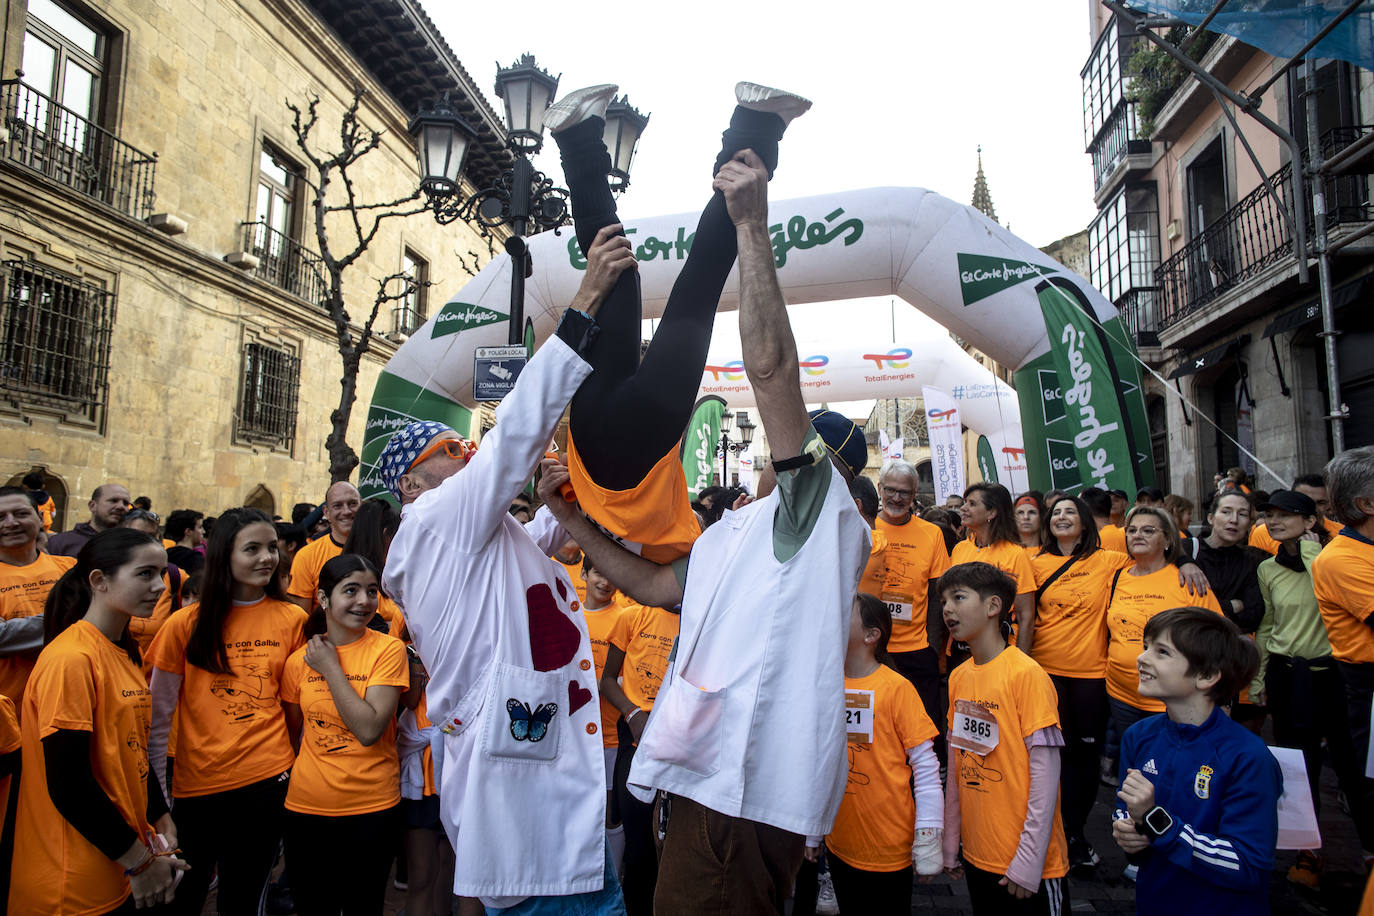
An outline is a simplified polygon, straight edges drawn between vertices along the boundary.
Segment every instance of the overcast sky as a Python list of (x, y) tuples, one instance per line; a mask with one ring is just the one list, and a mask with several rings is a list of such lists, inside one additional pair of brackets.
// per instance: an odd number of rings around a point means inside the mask
[[(630, 187), (620, 199), (621, 214), (636, 217), (700, 210), (709, 193), (710, 167), (734, 102), (733, 85), (743, 79), (786, 88), (812, 99), (815, 106), (788, 129), (770, 195), (775, 200), (877, 186), (922, 186), (964, 204), (970, 201), (980, 144), (984, 169), (1000, 223), (1039, 248), (1085, 228), (1094, 215), (1090, 158), (1084, 153), (1080, 71), (1090, 51), (1087, 0), (1056, 0), (1034, 5), (1007, 0), (948, 3), (875, 2), (764, 4), (622, 3), (618, 4), (518, 3), (475, 11), (471, 5), (422, 0), (453, 50), (499, 112), (493, 88), (497, 63), (508, 65), (527, 51), (560, 80), (560, 94), (593, 83), (616, 82), (638, 109), (653, 115), (638, 149)], [(846, 324), (891, 327), (893, 310), (883, 301), (796, 307), (793, 322), (799, 342), (835, 339), (835, 309), (842, 309)], [(733, 314), (721, 314), (713, 352), (739, 347)], [(898, 337), (931, 327), (902, 302), (896, 304)], [(536, 163), (561, 184), (556, 153), (544, 152)]]

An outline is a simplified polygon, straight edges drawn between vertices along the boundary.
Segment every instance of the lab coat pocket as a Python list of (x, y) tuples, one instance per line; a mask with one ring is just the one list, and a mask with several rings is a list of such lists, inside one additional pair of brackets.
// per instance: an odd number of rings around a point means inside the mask
[(487, 699), (483, 729), (483, 753), (490, 758), (529, 763), (549, 763), (557, 758), (566, 713), (558, 701), (560, 693), (566, 694), (567, 675), (564, 671), (539, 672), (498, 662)]
[(660, 692), (651, 715), (652, 719), (651, 729), (655, 731), (654, 757), (702, 776), (711, 776), (719, 770), (723, 735), (724, 695), (722, 690), (710, 691), (699, 688), (680, 677), (674, 677), (668, 688)]

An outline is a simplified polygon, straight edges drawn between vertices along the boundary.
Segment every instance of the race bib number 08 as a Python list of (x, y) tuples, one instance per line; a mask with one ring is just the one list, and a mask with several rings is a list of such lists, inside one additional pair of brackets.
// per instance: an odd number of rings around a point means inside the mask
[(868, 690), (846, 689), (845, 694), (845, 708), (844, 712), (847, 741), (862, 744), (871, 744), (873, 740), (873, 718), (875, 710), (875, 698), (874, 691)]
[(960, 699), (955, 701), (955, 708), (952, 726), (948, 739), (950, 744), (960, 749), (981, 755), (986, 755), (995, 749), (999, 739), (997, 722), (995, 716), (983, 707), (969, 700)]
[(910, 596), (889, 592), (883, 592), (882, 599), (894, 621), (913, 622), (913, 604)]

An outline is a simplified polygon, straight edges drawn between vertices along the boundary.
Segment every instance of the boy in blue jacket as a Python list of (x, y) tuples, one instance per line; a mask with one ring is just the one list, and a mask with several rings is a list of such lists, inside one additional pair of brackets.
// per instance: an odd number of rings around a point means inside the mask
[(1229, 718), (1219, 706), (1230, 702), (1258, 669), (1258, 652), (1229, 619), (1202, 608), (1177, 608), (1155, 615), (1146, 626), (1138, 666), (1141, 696), (1162, 700), (1167, 712), (1138, 722), (1125, 732), (1120, 760), (1121, 789), (1113, 827), (1114, 839), (1138, 867), (1137, 911), (1141, 913), (1202, 914), (1268, 914), (1267, 891), (1277, 837), (1277, 803), (1282, 787), (1280, 767), (1262, 740)]

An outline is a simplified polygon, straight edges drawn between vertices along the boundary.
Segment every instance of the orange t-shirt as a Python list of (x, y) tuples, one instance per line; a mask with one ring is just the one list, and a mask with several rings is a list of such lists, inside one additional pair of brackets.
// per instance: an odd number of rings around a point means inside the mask
[[(587, 609), (584, 601), (582, 606), (592, 648), (596, 676), (599, 681), (603, 673), (612, 633), (618, 620), (630, 603), (618, 591), (609, 604), (598, 610)], [(600, 699), (601, 707), (603, 746), (609, 748), (618, 747), (618, 735), (616, 724), (620, 715), (618, 711), (603, 695)]]
[[(77, 562), (75, 558), (40, 553), (33, 562), (23, 566), (14, 566), (0, 562), (0, 618), (10, 620), (42, 615), (47, 595), (57, 580)], [(17, 707), (21, 707), (25, 685), (34, 666), (37, 655), (20, 654), (0, 658), (0, 693), (10, 698)]]
[(662, 683), (672, 649), (680, 628), (680, 616), (667, 610), (635, 604), (628, 604), (616, 620), (610, 631), (609, 642), (625, 654), (621, 670), (622, 687), (627, 697), (636, 705), (646, 711), (651, 710)]
[(1364, 623), (1374, 612), (1374, 545), (1362, 539), (1342, 534), (1332, 539), (1312, 563), (1312, 575), (1315, 592), (1334, 658), (1352, 664), (1374, 664), (1374, 630)]
[(331, 559), (342, 554), (343, 546), (334, 541), (332, 535), (328, 533), (307, 544), (296, 553), (292, 563), (288, 595), (309, 600), (312, 609), (317, 607), (316, 595), (320, 570)]
[(1149, 620), (1158, 613), (1172, 608), (1195, 606), (1222, 613), (1214, 591), (1209, 590), (1205, 595), (1192, 595), (1178, 580), (1179, 570), (1171, 564), (1151, 574), (1140, 576), (1132, 575), (1129, 569), (1123, 571), (1117, 579), (1114, 593), (1109, 578), (1107, 587), (1111, 596), (1107, 611), (1109, 634), (1106, 680), (1107, 695), (1132, 706), (1150, 712), (1163, 712), (1165, 708), (1161, 701), (1140, 697), (1137, 658), (1143, 650), (1143, 631)]
[(379, 593), (377, 614), (388, 624), (388, 635), (399, 639), (405, 624), (401, 610), (397, 604), (387, 596)]
[[(970, 702), (981, 709), (982, 715), (996, 720), (997, 742), (989, 752), (981, 754), (955, 747), (959, 771), (948, 776), (959, 781), (960, 833), (964, 857), (978, 868), (1003, 875), (1016, 855), (1028, 810), (1030, 786), (1029, 753), (1024, 741), (1038, 730), (1059, 725), (1057, 693), (1049, 677), (1035, 662), (1014, 646), (1009, 646), (988, 663), (980, 666), (971, 659), (949, 673), (949, 723), (953, 740), (958, 701)], [(1042, 878), (1061, 878), (1068, 872), (1067, 849), (1057, 802), (1053, 828), (1042, 874)]]
[[(1105, 678), (1108, 641), (1106, 612), (1112, 578), (1118, 570), (1132, 565), (1133, 561), (1125, 554), (1099, 549), (1075, 562), (1042, 593), (1037, 603), (1031, 656), (1048, 673), (1064, 677), (1085, 678)], [(1038, 588), (1072, 558), (1050, 554), (1039, 554), (1031, 561)]]
[(589, 518), (621, 542), (622, 546), (658, 564), (666, 564), (687, 555), (693, 542), (700, 534), (700, 528), (691, 506), (677, 444), (657, 462), (637, 487), (620, 491), (604, 489), (594, 483), (582, 462), (570, 432), (568, 439), (568, 469), (579, 507)]
[[(146, 679), (150, 678), (153, 666), (150, 650), (155, 636), (173, 612), (172, 608), (174, 591), (170, 571), (163, 573), (164, 590), (159, 598), (152, 615), (146, 618), (131, 617), (128, 627), (138, 646), (142, 659), (142, 668)], [(177, 587), (185, 583), (186, 573), (178, 569)]]
[(146, 820), (149, 765), (146, 749), (151, 715), (151, 697), (146, 679), (125, 653), (91, 623), (80, 619), (60, 634), (41, 652), (31, 678), (34, 689), (25, 694), (22, 728), (22, 768), (16, 827), (16, 848), (23, 851), (20, 866), (13, 869), (8, 904), (11, 914), (95, 914), (109, 912), (129, 896), (130, 886), (121, 866), (96, 848), (56, 810), (49, 795), (42, 739), (61, 729), (90, 732), (92, 774), (128, 826), (142, 837), (151, 829)]
[(39, 505), (37, 509), (42, 520), (43, 530), (50, 533), (52, 532), (52, 524), (56, 509), (54, 500), (50, 497)]
[(910, 867), (916, 810), (911, 788), (912, 773), (905, 752), (935, 738), (939, 732), (926, 712), (918, 693), (908, 680), (887, 666), (880, 665), (874, 673), (862, 678), (845, 678), (849, 771), (844, 798), (826, 844), (830, 852), (853, 867), (867, 871), (890, 872)]
[(950, 566), (971, 562), (983, 562), (994, 566), (1011, 576), (1017, 583), (1016, 594), (1034, 593), (1037, 587), (1034, 571), (1026, 551), (1019, 543), (1005, 541), (979, 548), (970, 536), (956, 544), (950, 558)]
[[(0, 695), (0, 757), (19, 751), (21, 746), (21, 735), (15, 706), (8, 697)], [(0, 779), (0, 825), (5, 822), (12, 776), (7, 775)]]
[[(435, 781), (432, 748), (427, 744), (422, 750), (423, 796), (430, 796), (437, 795), (438, 791)], [(417, 728), (422, 729), (430, 727), (433, 723), (428, 717), (426, 696), (422, 693), (419, 703), (414, 711)]]
[(872, 537), (870, 555), (860, 580), (858, 591), (881, 598), (887, 574), (887, 550), (889, 543), (887, 535), (882, 531), (875, 528), (870, 532)]
[[(1265, 522), (1259, 522), (1252, 527), (1249, 537), (1249, 545), (1264, 550), (1273, 556), (1277, 553), (1279, 543), (1269, 536)], [(1320, 519), (1322, 525), (1331, 537), (1338, 535), (1343, 528), (1341, 524), (1324, 517)]]
[(888, 646), (889, 652), (907, 652), (920, 650), (928, 647), (927, 624), (930, 582), (943, 575), (950, 565), (950, 558), (945, 546), (944, 536), (940, 528), (915, 516), (900, 524), (889, 523), (880, 515), (877, 519), (875, 532), (885, 535), (887, 540), (886, 557), (887, 576), (879, 597), (886, 603), (893, 617), (892, 633)]
[[(386, 810), (400, 803), (400, 776), (394, 716), (379, 739), (370, 746), (363, 746), (341, 717), (325, 677), (306, 664), (304, 646), (289, 656), (282, 674), (281, 701), (299, 705), (304, 720), (299, 749), (284, 807), (291, 811), (326, 816), (356, 815)], [(340, 664), (352, 688), (362, 697), (370, 686), (409, 688), (408, 662), (403, 642), (369, 628), (353, 642), (337, 647)]]
[(1100, 546), (1105, 549), (1114, 551), (1124, 554), (1128, 553), (1123, 526), (1109, 524), (1099, 528)]
[(173, 796), (179, 798), (200, 796), (245, 786), (277, 775), (291, 768), (294, 757), (279, 699), (282, 670), (289, 655), (304, 644), (303, 631), (307, 616), (297, 605), (267, 597), (251, 604), (235, 606), (225, 619), (222, 633), (231, 674), (216, 674), (188, 663), (185, 652), (200, 606), (194, 603), (170, 615), (155, 644), (154, 663), (160, 669), (183, 677), (176, 711), (177, 753)]
[(582, 569), (583, 561), (581, 557), (574, 563), (565, 563), (556, 556), (551, 558), (565, 570), (576, 593), (578, 602), (585, 605), (586, 597), (586, 583), (582, 576)]

